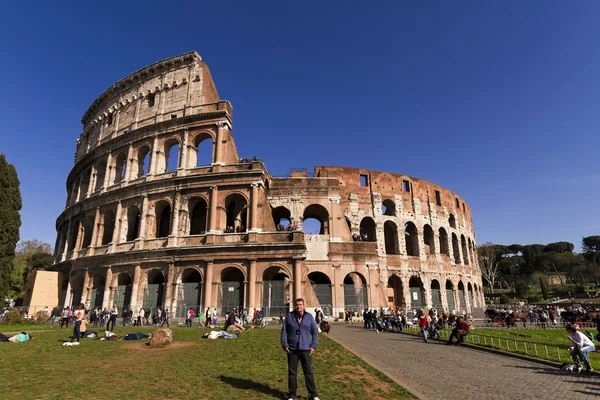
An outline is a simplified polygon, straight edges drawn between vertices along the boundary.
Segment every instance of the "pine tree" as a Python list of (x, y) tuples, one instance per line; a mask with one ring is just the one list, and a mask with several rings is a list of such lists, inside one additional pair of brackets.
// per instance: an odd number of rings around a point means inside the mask
[(20, 183), (14, 165), (7, 162), (4, 154), (0, 153), (0, 302), (0, 306), (2, 306), (7, 295), (12, 271), (16, 245), (19, 240), (19, 229), (21, 224), (21, 220), (19, 212), (22, 206), (22, 202), (19, 187)]

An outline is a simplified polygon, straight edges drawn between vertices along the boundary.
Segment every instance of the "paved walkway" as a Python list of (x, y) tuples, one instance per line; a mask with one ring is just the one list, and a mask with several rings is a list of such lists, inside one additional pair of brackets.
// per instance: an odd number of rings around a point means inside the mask
[(586, 375), (584, 370), (579, 376), (543, 365), (463, 347), (447, 346), (440, 342), (434, 341), (427, 343), (412, 335), (385, 333), (376, 333), (355, 325), (333, 324), (330, 337), (335, 340), (372, 365), (384, 372), (421, 399), (497, 399), (502, 400), (519, 399), (576, 399), (580, 400), (593, 399), (600, 400), (600, 377)]

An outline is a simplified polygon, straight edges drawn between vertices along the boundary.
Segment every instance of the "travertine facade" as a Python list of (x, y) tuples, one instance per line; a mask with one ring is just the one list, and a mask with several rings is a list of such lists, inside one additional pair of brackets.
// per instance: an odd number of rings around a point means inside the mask
[[(429, 306), (467, 312), (482, 304), (481, 276), (477, 263), (474, 233), (470, 209), (458, 195), (429, 182), (401, 175), (343, 167), (317, 166), (312, 178), (304, 171), (294, 171), (289, 178), (272, 178), (262, 161), (240, 160), (232, 135), (232, 105), (220, 100), (209, 71), (198, 54), (191, 52), (155, 63), (114, 84), (93, 103), (82, 119), (83, 132), (78, 140), (74, 167), (67, 178), (67, 207), (57, 220), (56, 270), (64, 273), (61, 304), (85, 303), (89, 306), (109, 307), (113, 302), (132, 309), (166, 307), (172, 315), (181, 315), (186, 307), (216, 307), (221, 311), (235, 307), (266, 308), (272, 316), (288, 308), (289, 300), (302, 295), (310, 307), (321, 307), (329, 315), (350, 308), (378, 307), (411, 308)], [(311, 218), (318, 221), (319, 233), (303, 232), (303, 222)], [(297, 230), (280, 230), (289, 224)]]

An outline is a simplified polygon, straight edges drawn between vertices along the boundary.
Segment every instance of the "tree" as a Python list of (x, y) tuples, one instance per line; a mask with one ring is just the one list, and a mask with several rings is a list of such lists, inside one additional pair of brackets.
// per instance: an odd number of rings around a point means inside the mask
[(496, 246), (489, 242), (486, 243), (478, 247), (479, 263), (481, 270), (483, 278), (490, 284), (491, 293), (494, 293), (494, 287), (496, 279), (499, 277), (500, 272)]
[(547, 244), (544, 249), (544, 252), (569, 253), (573, 252), (574, 247), (573, 243), (567, 242), (561, 241), (563, 242), (556, 242)]
[(9, 282), (14, 268), (13, 261), (16, 245), (19, 240), (19, 229), (21, 225), (21, 220), (19, 212), (22, 207), (22, 202), (19, 188), (20, 184), (15, 167), (12, 164), (8, 163), (4, 154), (0, 153), (0, 300), (3, 301), (9, 293)]
[(29, 276), (32, 271), (40, 269), (44, 270), (53, 264), (54, 260), (52, 253), (42, 252), (37, 252), (27, 257), (27, 265), (26, 269), (24, 273), (23, 281), (26, 283)]
[(600, 236), (590, 236), (588, 237), (584, 237), (582, 241), (582, 245), (583, 253), (586, 259), (590, 262), (600, 265)]
[[(52, 255), (52, 248), (49, 244), (36, 239), (20, 241), (17, 245), (14, 260), (14, 268), (10, 280), (10, 297), (14, 299), (19, 299), (24, 296), (26, 281), (29, 274), (35, 268), (46, 268), (54, 262), (47, 257)], [(42, 253), (47, 255), (41, 256), (32, 256)], [(41, 262), (36, 258), (40, 257), (45, 261)]]
[(509, 257), (505, 257), (499, 261), (499, 268), (503, 275), (511, 275), (511, 276), (520, 274), (522, 266), (525, 264), (523, 258), (519, 256), (513, 256)]

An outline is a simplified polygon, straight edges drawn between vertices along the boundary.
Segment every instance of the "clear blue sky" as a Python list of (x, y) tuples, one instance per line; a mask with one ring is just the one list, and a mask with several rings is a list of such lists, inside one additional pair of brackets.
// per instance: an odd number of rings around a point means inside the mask
[(53, 2), (4, 2), (0, 15), (0, 79), (2, 90), (0, 98), (0, 149), (18, 169), (23, 199), (21, 238), (55, 242), (55, 220), (64, 207), (66, 197), (65, 180), (73, 164), (75, 140), (81, 132), (80, 118), (95, 98), (111, 84), (142, 67), (164, 58), (195, 49), (208, 64), (222, 99), (230, 100), (234, 107), (234, 134), (240, 156), (262, 156), (273, 175), (284, 175), (292, 168), (326, 165), (345, 165), (401, 173), (433, 181), (462, 195), (473, 210), (478, 243), (544, 243), (563, 240), (574, 242), (578, 250), (582, 237), (600, 233), (598, 151), (600, 143), (600, 1), (557, 2), (553, 1), (394, 1), (372, 2), (280, 0), (276, 1), (184, 2), (74, 2), (60, 7)]

